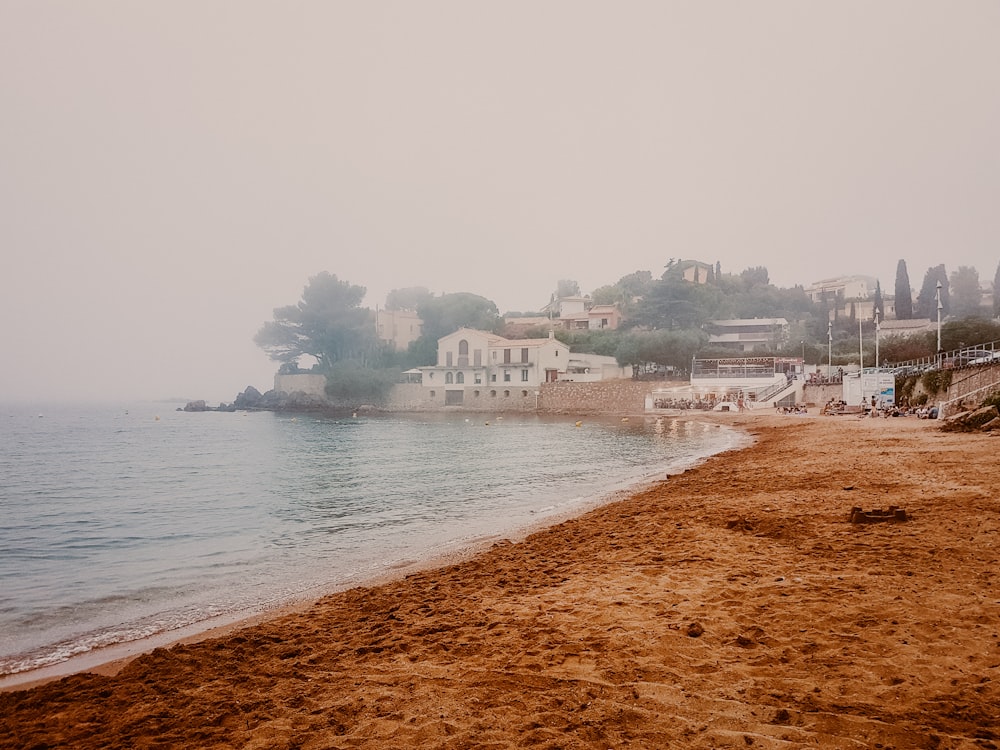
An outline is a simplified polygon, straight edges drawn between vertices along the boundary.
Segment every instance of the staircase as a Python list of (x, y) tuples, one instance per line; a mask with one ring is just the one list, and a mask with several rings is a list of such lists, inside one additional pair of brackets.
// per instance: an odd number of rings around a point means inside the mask
[(751, 409), (775, 408), (776, 403), (794, 394), (797, 396), (801, 393), (802, 381), (798, 380), (792, 380), (785, 382), (776, 384), (757, 394), (756, 400), (750, 403)]

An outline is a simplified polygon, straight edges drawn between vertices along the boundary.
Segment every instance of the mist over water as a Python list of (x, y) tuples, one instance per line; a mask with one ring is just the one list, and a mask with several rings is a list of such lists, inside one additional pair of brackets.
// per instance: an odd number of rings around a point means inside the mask
[(364, 581), (405, 561), (418, 560), (581, 509), (614, 491), (740, 443), (741, 436), (714, 425), (670, 419), (596, 420), (549, 419), (530, 416), (487, 417), (465, 414), (346, 418), (245, 413), (183, 413), (155, 403), (124, 406), (4, 407), (0, 413), (0, 513), (0, 675), (36, 669), (101, 647), (177, 630), (222, 615), (249, 615), (301, 598)]

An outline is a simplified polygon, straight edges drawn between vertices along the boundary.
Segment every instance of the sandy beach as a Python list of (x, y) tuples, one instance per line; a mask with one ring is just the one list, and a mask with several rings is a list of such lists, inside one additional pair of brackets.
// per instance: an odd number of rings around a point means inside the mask
[[(722, 454), (627, 498), (453, 564), (329, 596), (309, 607), (206, 640), (157, 649), (105, 674), (78, 674), (28, 690), (0, 693), (0, 746), (18, 748), (588, 748), (992, 748), (1000, 746), (1000, 587), (993, 584), (1000, 557), (1000, 503), (996, 470), (1000, 439), (985, 434), (946, 434), (922, 420), (741, 416), (712, 417), (753, 434), (754, 446)], [(906, 522), (849, 523), (851, 508), (884, 509), (891, 505), (906, 510)]]

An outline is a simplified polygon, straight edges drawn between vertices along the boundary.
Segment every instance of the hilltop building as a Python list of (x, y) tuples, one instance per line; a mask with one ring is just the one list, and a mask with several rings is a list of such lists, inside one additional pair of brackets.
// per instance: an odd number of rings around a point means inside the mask
[[(854, 319), (869, 320), (874, 319), (874, 299), (877, 280), (873, 277), (862, 275), (848, 275), (836, 277), (815, 282), (805, 290), (812, 301), (818, 303), (826, 303), (829, 309), (831, 320), (841, 317), (850, 317), (853, 309)], [(895, 318), (894, 295), (882, 288), (882, 319)]]
[(415, 341), (422, 333), (422, 321), (414, 310), (389, 310), (376, 308), (375, 317), (376, 321), (376, 332), (379, 340), (391, 344), (396, 351), (406, 350), (411, 342)]
[(774, 350), (784, 343), (788, 335), (789, 324), (785, 318), (755, 318), (751, 319), (735, 319), (713, 320), (706, 325), (706, 330), (709, 334), (709, 345), (731, 349), (735, 352), (751, 352), (757, 349)]

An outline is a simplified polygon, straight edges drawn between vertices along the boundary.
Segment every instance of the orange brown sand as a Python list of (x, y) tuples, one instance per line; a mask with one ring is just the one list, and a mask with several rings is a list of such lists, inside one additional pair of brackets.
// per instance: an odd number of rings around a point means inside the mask
[[(991, 748), (1000, 746), (1000, 632), (998, 437), (940, 433), (932, 422), (904, 419), (749, 417), (729, 418), (757, 437), (754, 447), (723, 454), (628, 498), (459, 563), (327, 597), (307, 609), (202, 642), (153, 651), (130, 662), (115, 677), (81, 673), (34, 689), (0, 694), (0, 746), (22, 748), (588, 748)], [(907, 522), (852, 525), (847, 518), (853, 505), (867, 510), (895, 505), (908, 511)]]

